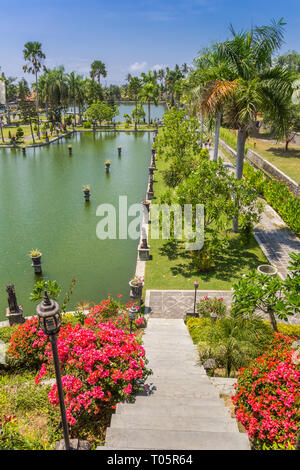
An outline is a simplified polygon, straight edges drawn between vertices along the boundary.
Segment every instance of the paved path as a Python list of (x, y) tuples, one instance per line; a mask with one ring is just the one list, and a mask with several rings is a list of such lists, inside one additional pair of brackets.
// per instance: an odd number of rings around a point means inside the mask
[[(186, 313), (193, 312), (194, 304), (194, 291), (188, 290), (146, 290), (145, 302), (146, 312), (152, 318), (179, 319), (184, 319)], [(212, 297), (223, 298), (226, 306), (230, 308), (232, 300), (232, 290), (227, 291), (207, 290), (198, 290), (196, 296), (196, 302), (199, 302), (200, 298), (207, 296)], [(300, 313), (288, 318), (288, 324), (300, 325)], [(257, 311), (266, 321), (270, 320), (268, 315), (261, 311)], [(278, 322), (283, 322), (281, 320), (277, 319)]]
[(143, 337), (146, 353), (153, 375), (148, 379), (145, 391), (137, 395), (134, 403), (121, 403), (117, 405), (116, 413), (112, 417), (111, 426), (107, 429), (105, 447), (98, 447), (98, 450), (127, 449), (229, 450), (250, 450), (248, 435), (239, 432), (235, 419), (231, 417), (230, 411), (225, 405), (218, 392), (206, 374), (202, 366), (197, 365), (198, 357), (197, 350), (191, 339), (183, 320), (150, 318)]
[[(185, 314), (188, 312), (193, 312), (194, 304), (194, 290), (149, 290), (146, 292), (145, 305), (148, 310), (148, 312), (152, 318), (158, 318), (183, 319)], [(232, 301), (232, 291), (199, 290), (198, 289), (196, 296), (196, 303), (203, 297), (207, 296), (212, 297), (223, 298), (226, 305), (229, 309)]]
[[(270, 205), (268, 205), (263, 199), (264, 207), (264, 212), (262, 213), (260, 222), (255, 226), (255, 237), (265, 255), (270, 263), (276, 267), (281, 278), (285, 279), (288, 273), (289, 255), (290, 252), (295, 252), (300, 253), (300, 239), (288, 228), (286, 224)], [(223, 153), (219, 150), (219, 154), (224, 161), (226, 166), (229, 170), (234, 171), (235, 167), (233, 164), (227, 161)], [(212, 149), (210, 153), (212, 156)]]

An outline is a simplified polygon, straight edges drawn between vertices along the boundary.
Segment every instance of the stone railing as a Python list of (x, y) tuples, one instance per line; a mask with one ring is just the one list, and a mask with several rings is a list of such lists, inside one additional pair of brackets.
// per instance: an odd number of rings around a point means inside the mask
[[(276, 179), (284, 182), (290, 189), (294, 194), (300, 197), (300, 181), (298, 184), (288, 176), (272, 164), (266, 160), (257, 153), (251, 149), (248, 149), (245, 158), (251, 165), (264, 172), (268, 177), (272, 177)], [(223, 139), (219, 139), (220, 146), (231, 155), (236, 159), (236, 151), (231, 148)]]

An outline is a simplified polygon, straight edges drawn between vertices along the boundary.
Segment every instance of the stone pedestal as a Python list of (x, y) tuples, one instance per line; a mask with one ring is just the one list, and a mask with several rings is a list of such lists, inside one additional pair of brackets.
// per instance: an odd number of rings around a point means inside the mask
[(139, 260), (142, 261), (146, 261), (150, 259), (150, 247), (149, 244), (147, 248), (143, 248), (141, 243), (138, 247), (138, 252)]
[[(70, 439), (70, 445), (71, 449), (69, 450), (91, 450), (91, 446), (88, 442), (88, 441), (76, 439)], [(66, 450), (65, 447), (65, 443), (63, 439), (56, 443), (54, 450)]]
[(6, 317), (9, 322), (9, 326), (12, 326), (17, 324), (21, 324), (25, 322), (25, 319), (23, 315), (23, 311), (20, 306), (18, 312), (10, 312), (10, 310), (8, 307), (6, 310)]

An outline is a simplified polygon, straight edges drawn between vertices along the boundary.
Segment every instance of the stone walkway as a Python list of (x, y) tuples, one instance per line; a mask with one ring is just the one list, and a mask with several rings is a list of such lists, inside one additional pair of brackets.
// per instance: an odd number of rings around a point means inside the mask
[[(147, 290), (145, 298), (145, 313), (149, 315), (152, 318), (179, 319), (184, 319), (186, 313), (193, 312), (194, 304), (194, 291), (190, 290)], [(232, 291), (220, 290), (198, 290), (196, 296), (196, 302), (199, 302), (200, 298), (207, 296), (212, 297), (223, 298), (226, 306), (230, 308), (232, 300)], [(289, 324), (300, 325), (300, 314), (297, 314), (287, 320)], [(269, 321), (269, 316), (265, 313), (261, 311), (257, 311), (265, 320)], [(282, 322), (279, 319), (278, 322)]]
[(107, 430), (105, 445), (97, 450), (135, 449), (194, 450), (251, 450), (247, 434), (239, 432), (235, 419), (231, 417), (230, 412), (219, 395), (217, 388), (213, 385), (202, 366), (198, 365), (198, 356), (197, 349), (191, 339), (183, 320), (173, 319), (150, 318), (143, 337), (144, 345), (149, 362), (148, 367), (152, 368), (153, 374), (148, 378), (145, 390), (136, 396), (134, 403), (121, 403), (117, 405), (116, 413), (112, 417), (110, 426)]
[[(256, 225), (254, 235), (262, 250), (270, 263), (278, 269), (278, 273), (281, 278), (285, 279), (288, 273), (289, 255), (290, 252), (295, 252), (300, 253), (300, 239), (288, 228), (286, 224), (270, 205), (268, 205), (263, 199), (264, 207), (264, 212), (262, 213), (260, 222)], [(223, 153), (219, 150), (219, 154), (225, 162), (225, 166), (233, 172), (235, 168), (233, 164), (227, 161)], [(212, 151), (209, 152), (212, 156)]]
[[(147, 290), (145, 300), (145, 304), (147, 311), (152, 318), (183, 319), (185, 314), (188, 312), (193, 312), (194, 302), (194, 290)], [(232, 301), (232, 291), (199, 290), (198, 289), (196, 297), (196, 302), (200, 301), (200, 298), (205, 296), (223, 298), (226, 305), (229, 309)]]

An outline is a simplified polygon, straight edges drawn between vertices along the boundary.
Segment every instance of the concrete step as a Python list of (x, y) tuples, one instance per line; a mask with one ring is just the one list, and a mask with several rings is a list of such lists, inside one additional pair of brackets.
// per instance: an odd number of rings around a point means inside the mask
[(168, 399), (156, 400), (149, 400), (148, 397), (143, 397), (143, 400), (131, 404), (127, 403), (120, 403), (117, 405), (116, 414), (118, 414), (134, 416), (147, 414), (151, 416), (169, 417), (212, 417), (210, 416), (219, 417), (225, 417), (230, 418), (230, 410), (223, 405), (213, 400), (206, 399), (202, 399), (201, 402), (193, 400), (187, 401), (187, 399), (183, 405), (178, 406), (169, 400)]
[(163, 376), (156, 377), (150, 376), (147, 379), (145, 383), (146, 386), (151, 388), (154, 387), (162, 387), (168, 389), (173, 389), (179, 387), (183, 389), (192, 391), (200, 389), (202, 385), (208, 385), (213, 386), (212, 390), (216, 390), (215, 386), (213, 385), (208, 376), (203, 376), (199, 374), (199, 376), (195, 376), (187, 377), (184, 381), (180, 381), (176, 378), (167, 378)]
[(133, 416), (128, 415), (114, 414), (112, 417), (110, 427), (113, 429), (119, 428), (128, 429), (156, 429), (175, 430), (179, 429), (182, 431), (205, 431), (210, 432), (214, 431), (223, 432), (238, 432), (238, 428), (235, 420), (228, 418), (210, 416), (212, 417), (185, 417), (187, 418), (172, 416), (166, 417), (154, 416), (147, 414), (143, 415), (137, 414)]
[(191, 372), (200, 373), (200, 366), (196, 363), (191, 361), (183, 362), (185, 361), (180, 361), (180, 359), (172, 358), (168, 360), (164, 359), (157, 358), (153, 358), (153, 359), (149, 357), (150, 358), (147, 358), (149, 362), (149, 367), (160, 369), (158, 368), (165, 368), (167, 367), (171, 368), (175, 368), (177, 370), (185, 370)]
[(110, 447), (144, 449), (160, 449), (213, 450), (250, 450), (249, 441), (246, 434), (233, 432), (181, 431), (158, 429), (130, 429), (124, 428), (118, 429), (108, 428), (106, 436), (106, 444)]
[[(165, 378), (165, 380), (169, 380), (178, 379), (178, 383), (180, 383), (191, 378), (192, 379), (195, 377), (200, 377), (202, 378), (207, 376), (203, 368), (198, 367), (198, 368), (186, 370), (188, 369), (181, 367), (177, 369), (173, 367), (169, 367), (166, 365), (156, 366), (152, 369), (153, 373), (151, 376), (152, 381), (157, 378)], [(152, 368), (148, 363), (146, 367)]]
[(216, 388), (211, 388), (210, 386), (202, 385), (199, 387), (195, 386), (193, 390), (189, 387), (177, 388), (176, 387), (172, 388), (163, 386), (157, 386), (159, 385), (150, 387), (150, 394), (148, 389), (137, 394), (136, 397), (149, 397), (149, 399), (169, 398), (171, 402), (174, 398), (179, 399), (185, 399), (185, 402), (189, 402), (191, 400), (199, 400), (210, 397), (220, 400), (219, 394)]

